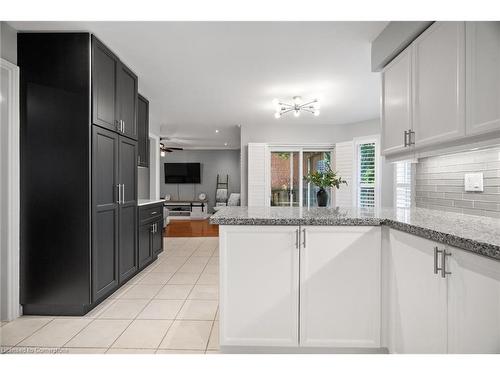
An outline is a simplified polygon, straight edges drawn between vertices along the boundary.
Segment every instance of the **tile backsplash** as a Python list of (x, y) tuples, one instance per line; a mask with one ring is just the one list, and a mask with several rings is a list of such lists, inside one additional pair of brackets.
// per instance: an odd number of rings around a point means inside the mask
[[(417, 207), (422, 207), (439, 210), (500, 218), (500, 146), (492, 148), (420, 159), (416, 166), (415, 202)], [(482, 171), (484, 179), (484, 192), (465, 192), (464, 177), (465, 173), (473, 173)]]

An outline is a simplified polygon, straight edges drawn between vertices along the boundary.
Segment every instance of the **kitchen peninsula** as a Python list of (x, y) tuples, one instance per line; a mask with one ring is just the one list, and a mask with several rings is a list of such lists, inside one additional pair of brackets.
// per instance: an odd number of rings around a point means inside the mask
[(227, 207), (212, 216), (211, 223), (220, 225), (220, 349), (227, 352), (357, 352), (428, 353), (500, 353), (500, 220), (470, 215), (442, 212), (420, 208), (402, 209), (315, 208)]

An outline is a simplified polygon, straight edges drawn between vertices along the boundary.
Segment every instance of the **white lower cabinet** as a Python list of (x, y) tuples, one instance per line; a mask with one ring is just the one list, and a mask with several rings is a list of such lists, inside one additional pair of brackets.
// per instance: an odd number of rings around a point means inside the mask
[[(390, 229), (387, 269), (383, 271), (388, 273), (388, 317), (388, 345), (390, 353), (500, 353), (500, 262), (493, 260), (456, 248), (431, 241), (406, 233)], [(436, 246), (439, 253), (433, 254)], [(436, 266), (438, 273), (433, 273)], [(445, 257), (441, 251), (446, 251)], [(443, 265), (446, 273), (442, 272)]]
[(380, 341), (380, 227), (284, 226), (220, 226), (220, 344), (223, 351), (225, 346), (273, 347), (379, 348)]
[(389, 351), (393, 353), (447, 353), (447, 329), (446, 316), (447, 312), (446, 299), (446, 280), (439, 275), (434, 273), (434, 247), (439, 245), (429, 240), (396, 230), (390, 230), (389, 235), (388, 268), (383, 272), (388, 272), (389, 281), (388, 286), (388, 303)]
[(295, 246), (297, 226), (239, 226), (220, 226), (220, 345), (255, 346), (279, 346), (286, 347), (298, 345), (299, 288), (299, 252)]
[(279, 347), (306, 350), (313, 348), (337, 348), (357, 350), (387, 347), (390, 353), (500, 353), (500, 262), (395, 229), (365, 226), (276, 226), (231, 225), (220, 227), (220, 343), (222, 351), (230, 347)]
[(450, 255), (447, 259), (447, 268), (452, 273), (447, 276), (448, 282), (448, 353), (500, 353), (500, 262), (491, 260), (453, 247), (447, 247)]
[(318, 226), (303, 226), (301, 235), (302, 241), (300, 260), (300, 346), (315, 347), (358, 348), (380, 348), (380, 295), (381, 289), (380, 227), (348, 226), (344, 227)]

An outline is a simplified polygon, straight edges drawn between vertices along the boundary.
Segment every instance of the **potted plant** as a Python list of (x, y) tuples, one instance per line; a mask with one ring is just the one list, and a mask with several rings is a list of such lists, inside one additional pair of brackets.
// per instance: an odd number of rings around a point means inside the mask
[(316, 171), (311, 172), (303, 178), (308, 182), (319, 187), (319, 191), (317, 193), (317, 201), (319, 207), (326, 207), (328, 200), (328, 194), (325, 188), (329, 188), (333, 187), (340, 188), (341, 183), (347, 185), (347, 181), (342, 179), (340, 176), (337, 176), (337, 172), (332, 171), (328, 165), (324, 172)]

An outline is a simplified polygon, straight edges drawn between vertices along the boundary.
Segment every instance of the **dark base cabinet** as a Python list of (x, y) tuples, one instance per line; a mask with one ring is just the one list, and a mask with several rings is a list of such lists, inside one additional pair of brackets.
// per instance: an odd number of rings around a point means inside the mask
[(144, 268), (157, 258), (158, 254), (163, 251), (163, 204), (150, 204), (152, 205), (140, 206), (139, 209), (139, 261), (139, 270)]
[(20, 273), (20, 298), (24, 314), (55, 315), (84, 315), (112, 293), (121, 285), (138, 272), (137, 160), (138, 156), (136, 115), (137, 107), (137, 77), (120, 61), (89, 33), (75, 32), (71, 33), (18, 33), (18, 64), (20, 68), (20, 170), (21, 174)]

